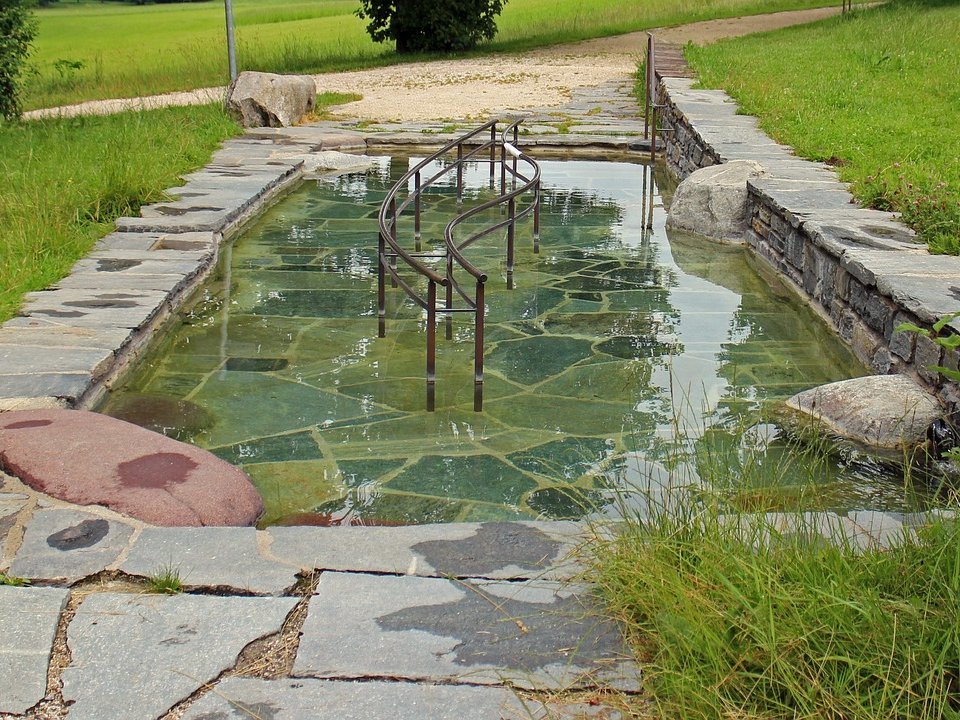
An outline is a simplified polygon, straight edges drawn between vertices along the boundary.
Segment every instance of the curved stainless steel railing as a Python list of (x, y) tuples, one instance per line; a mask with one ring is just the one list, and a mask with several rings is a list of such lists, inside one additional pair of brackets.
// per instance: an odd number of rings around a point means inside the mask
[[(386, 276), (390, 275), (392, 287), (400, 287), (413, 302), (427, 312), (427, 355), (426, 362), (427, 410), (435, 409), (436, 329), (436, 313), (446, 314), (446, 338), (452, 339), (452, 318), (455, 313), (473, 313), (475, 329), (475, 363), (474, 410), (482, 411), (483, 385), (484, 287), (489, 276), (464, 257), (464, 251), (477, 240), (507, 228), (506, 255), (508, 288), (513, 288), (514, 247), (516, 222), (532, 214), (534, 218), (534, 251), (539, 252), (540, 166), (517, 147), (521, 120), (513, 121), (498, 135), (499, 120), (493, 120), (449, 143), (407, 171), (389, 191), (379, 211), (378, 272), (378, 335), (384, 338), (386, 333)], [(422, 192), (455, 170), (458, 203), (463, 201), (463, 168), (470, 162), (489, 162), (491, 189), (496, 186), (496, 167), (500, 165), (500, 190), (498, 196), (457, 215), (445, 226), (443, 252), (423, 252), (421, 238)], [(506, 218), (459, 240), (455, 236), (456, 228), (467, 220), (485, 211), (505, 205)], [(414, 248), (412, 252), (403, 248), (398, 237), (398, 218), (412, 205), (414, 209)], [(422, 176), (425, 168), (456, 149), (457, 159), (425, 180)], [(457, 269), (464, 271), (475, 283), (472, 297), (455, 277)], [(445, 271), (442, 275), (425, 263), (426, 259), (444, 259)], [(399, 261), (416, 274), (411, 282), (400, 275)], [(437, 307), (437, 285), (446, 288), (443, 306)], [(409, 186), (412, 179), (415, 187), (403, 200), (398, 202), (398, 193)], [(426, 296), (413, 285), (426, 279)], [(517, 203), (525, 197), (530, 197), (525, 207), (518, 212)], [(454, 304), (454, 293), (466, 303), (459, 307)], [(525, 167), (524, 173), (518, 168), (521, 161)], [(512, 133), (512, 143), (506, 139)]]

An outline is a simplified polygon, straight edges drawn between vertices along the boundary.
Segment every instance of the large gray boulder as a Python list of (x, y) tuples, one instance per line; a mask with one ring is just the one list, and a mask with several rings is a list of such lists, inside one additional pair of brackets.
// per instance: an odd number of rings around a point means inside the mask
[(740, 243), (745, 241), (750, 219), (747, 204), (747, 179), (766, 175), (764, 168), (756, 162), (747, 160), (735, 160), (726, 163), (697, 170), (681, 182), (674, 193), (667, 219), (667, 226), (723, 241)]
[(927, 430), (934, 421), (943, 415), (943, 410), (934, 398), (913, 381), (901, 375), (863, 377), (828, 384), (799, 393), (786, 401), (788, 407), (823, 424), (830, 432), (872, 448), (899, 451), (916, 447), (925, 441)]
[(241, 73), (228, 89), (225, 103), (227, 111), (241, 122), (244, 127), (282, 127), (294, 125), (315, 108), (316, 94), (316, 85), (311, 76), (285, 75), (246, 71)]

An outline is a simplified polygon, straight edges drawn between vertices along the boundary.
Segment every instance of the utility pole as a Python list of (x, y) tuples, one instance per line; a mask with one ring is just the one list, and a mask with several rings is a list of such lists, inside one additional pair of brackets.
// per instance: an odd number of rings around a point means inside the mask
[(232, 0), (224, 0), (225, 4), (226, 27), (228, 62), (231, 82), (237, 79), (237, 70), (234, 36), (234, 29), (232, 7)]

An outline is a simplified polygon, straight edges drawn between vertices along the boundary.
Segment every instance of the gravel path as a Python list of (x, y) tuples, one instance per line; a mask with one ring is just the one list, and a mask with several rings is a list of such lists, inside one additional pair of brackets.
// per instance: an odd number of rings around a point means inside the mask
[[(633, 73), (644, 47), (645, 33), (639, 32), (545, 48), (521, 54), (413, 63), (366, 70), (315, 75), (318, 90), (359, 93), (363, 99), (337, 108), (336, 118), (385, 122), (411, 122), (452, 119), (461, 120), (483, 117), (490, 113), (559, 106), (568, 100), (576, 89), (626, 78)], [(840, 7), (823, 8), (701, 22), (654, 31), (659, 39), (666, 42), (704, 44), (724, 38), (811, 22), (839, 13)], [(222, 98), (226, 88), (218, 87), (139, 98), (95, 101), (25, 113), (26, 118), (62, 115), (108, 114), (125, 110), (208, 103)]]

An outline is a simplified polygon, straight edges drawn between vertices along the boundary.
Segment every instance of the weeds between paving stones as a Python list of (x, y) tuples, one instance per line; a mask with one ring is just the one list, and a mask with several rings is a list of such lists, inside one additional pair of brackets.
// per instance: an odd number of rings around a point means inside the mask
[[(213, 680), (204, 684), (190, 696), (179, 703), (162, 716), (160, 720), (179, 720), (194, 703), (210, 692), (217, 694), (216, 684), (228, 677), (249, 677), (272, 680), (290, 676), (299, 647), (302, 628), (308, 612), (310, 601), (316, 591), (321, 573), (311, 572), (300, 577), (291, 594), (302, 597), (283, 623), (280, 632), (254, 641), (242, 650), (236, 663)], [(238, 708), (238, 712), (247, 712), (242, 708)], [(203, 681), (194, 678), (199, 684)]]
[(147, 590), (152, 593), (163, 594), (181, 594), (184, 590), (184, 586), (180, 574), (179, 568), (168, 564), (162, 566), (154, 573), (146, 578)]
[(6, 573), (0, 572), (0, 586), (6, 586), (23, 587), (28, 586), (32, 583), (27, 579), (8, 575)]

